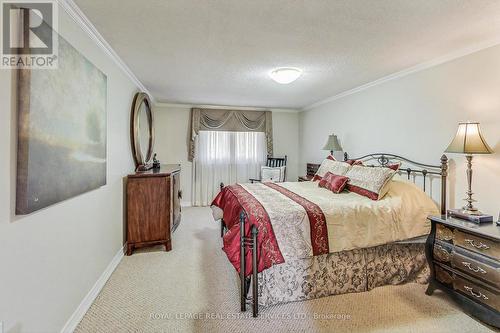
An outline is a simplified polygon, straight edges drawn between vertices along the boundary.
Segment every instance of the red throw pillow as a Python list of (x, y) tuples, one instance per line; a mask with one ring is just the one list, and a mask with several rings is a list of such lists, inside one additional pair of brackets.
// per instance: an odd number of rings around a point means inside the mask
[(331, 160), (336, 161), (336, 159), (332, 156), (334, 155), (330, 155), (325, 158)]
[(363, 162), (361, 160), (357, 160), (349, 159), (345, 161), (347, 163), (351, 165), (363, 165)]
[(337, 194), (343, 191), (346, 186), (349, 179), (348, 177), (337, 175), (330, 172), (327, 172), (323, 178), (322, 178), (317, 186), (325, 188)]
[(385, 166), (395, 171), (398, 171), (401, 165), (401, 162), (397, 162), (399, 163), (389, 164)]

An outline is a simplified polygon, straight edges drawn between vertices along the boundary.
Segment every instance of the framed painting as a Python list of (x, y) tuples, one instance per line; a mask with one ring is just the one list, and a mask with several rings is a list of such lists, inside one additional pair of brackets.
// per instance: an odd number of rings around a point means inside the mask
[(107, 96), (107, 77), (67, 41), (59, 35), (58, 69), (18, 69), (17, 92), (18, 128), (16, 206), (16, 214), (27, 214), (100, 187), (106, 184)]

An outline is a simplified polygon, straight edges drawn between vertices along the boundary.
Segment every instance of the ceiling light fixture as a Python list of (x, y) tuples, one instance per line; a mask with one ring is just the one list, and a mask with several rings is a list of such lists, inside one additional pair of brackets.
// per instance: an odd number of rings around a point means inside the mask
[(282, 84), (288, 84), (296, 80), (301, 76), (302, 72), (303, 71), (297, 68), (288, 67), (284, 67), (282, 68), (278, 68), (270, 72), (269, 75), (275, 82)]

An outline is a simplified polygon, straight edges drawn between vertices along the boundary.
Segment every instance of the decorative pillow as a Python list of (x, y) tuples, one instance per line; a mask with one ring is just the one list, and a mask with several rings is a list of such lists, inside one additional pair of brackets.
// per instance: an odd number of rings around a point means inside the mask
[(348, 177), (343, 176), (334, 174), (330, 172), (327, 172), (323, 178), (319, 181), (318, 186), (321, 187), (325, 188), (337, 194), (343, 191), (345, 188), (349, 179)]
[(401, 165), (401, 162), (396, 162), (398, 163), (388, 164), (385, 166), (395, 171), (398, 171)]
[(352, 166), (345, 175), (350, 179), (346, 187), (349, 191), (365, 196), (373, 200), (380, 200), (386, 194), (390, 186), (386, 186), (392, 178), (396, 172), (395, 170), (385, 167), (376, 167)]
[[(388, 164), (384, 167), (387, 167), (393, 170), (398, 171), (401, 165), (401, 162), (397, 162), (397, 163)], [(345, 162), (351, 165), (364, 165), (362, 161), (360, 160), (356, 160), (348, 159), (350, 160), (346, 160)]]
[(349, 164), (342, 162), (335, 161), (327, 157), (321, 164), (316, 173), (313, 179), (313, 181), (321, 180), (324, 175), (328, 172), (330, 172), (337, 175), (345, 175), (351, 166)]
[(363, 165), (363, 162), (361, 160), (357, 160), (349, 159), (345, 161), (347, 163), (351, 165)]
[(283, 182), (285, 177), (285, 168), (284, 166), (280, 167), (272, 167), (262, 166), (261, 169), (261, 181), (266, 182)]
[(337, 161), (336, 160), (333, 155), (329, 155), (325, 158), (333, 161)]

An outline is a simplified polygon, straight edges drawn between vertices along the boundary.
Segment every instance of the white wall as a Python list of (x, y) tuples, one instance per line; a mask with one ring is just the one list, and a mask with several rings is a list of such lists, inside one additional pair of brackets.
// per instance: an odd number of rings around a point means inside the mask
[(274, 146), (273, 148), (275, 156), (282, 156), (287, 155), (287, 181), (297, 181), (298, 176), (305, 175), (305, 169), (299, 172), (299, 113), (295, 112), (273, 112), (273, 138)]
[[(486, 140), (496, 153), (492, 155), (474, 156), (473, 191), (478, 202), (477, 206), (486, 212), (498, 216), (500, 205), (500, 196), (498, 190), (500, 186), (500, 46), (496, 46), (444, 64), (372, 87), (360, 92), (341, 98), (300, 114), (300, 159), (302, 167), (307, 162), (320, 162), (326, 153), (321, 149), (330, 133), (337, 134), (345, 151), (349, 152), (352, 157), (375, 152), (391, 152), (419, 161), (438, 165), (440, 157), (454, 136), (459, 121), (476, 120), (480, 122)], [(464, 156), (448, 154), (450, 159), (449, 207), (461, 207), (464, 203), (466, 184)]]
[(188, 140), (187, 142), (188, 134), (190, 108), (181, 106), (177, 107), (159, 107), (157, 106), (153, 108), (154, 115), (155, 135), (155, 142), (154, 149), (158, 156), (157, 158), (163, 163), (168, 164), (181, 164), (181, 189), (183, 193), (182, 203), (185, 205), (191, 203), (191, 193), (192, 163), (188, 161)]
[[(122, 177), (133, 169), (129, 140), (129, 117), (130, 107), (136, 87), (76, 24), (60, 9), (60, 34), (107, 75), (108, 90), (107, 95), (107, 185), (101, 188), (54, 205), (26, 216), (15, 216), (16, 135), (14, 102), (15, 98), (12, 82), (12, 71), (0, 70), (0, 98), (1, 104), (0, 121), (0, 178), (0, 217), (0, 319), (3, 323), (4, 332), (59, 332), (85, 296), (123, 245), (123, 210)], [(59, 172), (65, 173), (65, 166), (61, 164)]]
[[(190, 110), (190, 106), (156, 106), (154, 109), (155, 123), (155, 150), (158, 154), (158, 157), (162, 163), (180, 163), (182, 168), (181, 175), (181, 186), (183, 193), (183, 198), (184, 204), (189, 204), (191, 200), (192, 172), (192, 163), (188, 161), (187, 157), (188, 131)], [(288, 160), (287, 165), (287, 179), (295, 182), (299, 174), (298, 169), (298, 150), (299, 142), (298, 138), (299, 128), (299, 113), (294, 111), (289, 112), (279, 111), (273, 111), (273, 130), (274, 152), (274, 156), (282, 156), (287, 155)]]

